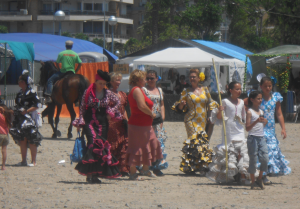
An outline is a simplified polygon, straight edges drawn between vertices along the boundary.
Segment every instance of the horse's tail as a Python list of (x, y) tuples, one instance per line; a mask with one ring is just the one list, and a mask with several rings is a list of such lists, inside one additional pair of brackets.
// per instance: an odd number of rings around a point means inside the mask
[(78, 87), (78, 97), (79, 105), (81, 101), (84, 93), (87, 88), (89, 87), (90, 83), (88, 79), (84, 76), (80, 76), (80, 81)]

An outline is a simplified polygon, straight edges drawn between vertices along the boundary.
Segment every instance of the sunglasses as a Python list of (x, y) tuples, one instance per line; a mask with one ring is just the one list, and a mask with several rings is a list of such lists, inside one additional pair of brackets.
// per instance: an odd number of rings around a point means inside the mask
[(149, 81), (150, 80), (152, 81), (156, 78), (153, 78), (147, 77), (146, 80)]

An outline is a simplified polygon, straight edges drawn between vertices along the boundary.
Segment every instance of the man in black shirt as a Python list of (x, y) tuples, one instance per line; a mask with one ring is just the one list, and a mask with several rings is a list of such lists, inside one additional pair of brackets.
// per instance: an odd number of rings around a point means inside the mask
[(182, 92), (184, 88), (188, 88), (189, 86), (188, 82), (187, 84), (185, 80), (185, 75), (181, 75), (179, 78), (180, 82), (176, 85), (175, 90), (177, 94), (181, 94), (181, 92)]

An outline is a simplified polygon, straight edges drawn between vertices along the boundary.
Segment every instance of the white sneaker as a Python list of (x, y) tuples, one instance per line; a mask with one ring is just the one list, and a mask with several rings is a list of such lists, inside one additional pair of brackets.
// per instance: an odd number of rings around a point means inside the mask
[(26, 166), (32, 167), (37, 166), (32, 163), (31, 163)]

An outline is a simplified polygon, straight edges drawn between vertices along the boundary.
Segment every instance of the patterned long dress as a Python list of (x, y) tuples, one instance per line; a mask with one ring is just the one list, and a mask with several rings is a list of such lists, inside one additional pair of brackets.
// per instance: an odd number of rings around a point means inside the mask
[(126, 163), (126, 153), (128, 145), (128, 136), (126, 127), (124, 123), (125, 117), (124, 119), (125, 108), (128, 102), (127, 100), (127, 96), (125, 92), (119, 91), (117, 95), (118, 96), (120, 100), (119, 111), (122, 115), (122, 120), (110, 120), (109, 123), (108, 137), (107, 138), (109, 142), (111, 145), (111, 152), (119, 161), (119, 165), (118, 165), (120, 172), (123, 172), (128, 173), (129, 171), (129, 167)]
[(278, 92), (274, 92), (272, 95), (271, 99), (268, 101), (263, 100), (260, 107), (264, 112), (264, 116), (268, 121), (267, 125), (264, 128), (264, 136), (266, 137), (267, 141), (269, 157), (268, 170), (268, 174), (281, 175), (286, 175), (291, 173), (291, 169), (292, 168), (288, 167), (289, 161), (286, 160), (284, 155), (281, 153), (281, 149), (279, 147), (279, 142), (276, 136), (275, 131), (275, 116), (276, 104), (277, 102), (281, 102), (283, 101), (283, 97)]
[(87, 152), (81, 161), (76, 165), (75, 169), (82, 175), (86, 175), (91, 174), (98, 177), (113, 178), (120, 177), (121, 175), (117, 166), (119, 162), (111, 153), (111, 146), (107, 139), (108, 126), (108, 122), (107, 115), (111, 116), (112, 120), (121, 120), (121, 115), (118, 109), (119, 107), (119, 100), (117, 96), (109, 90), (104, 90), (104, 95), (102, 99), (96, 99), (95, 86), (94, 85), (93, 91), (90, 92), (90, 95), (87, 95), (87, 89), (84, 93), (80, 108), (80, 113), (79, 118), (73, 121), (73, 125), (76, 127), (82, 127), (85, 135), (87, 139)]
[(23, 141), (25, 137), (26, 137), (30, 144), (34, 144), (37, 146), (39, 146), (42, 140), (42, 136), (38, 130), (38, 128), (35, 120), (33, 117), (33, 112), (23, 115), (20, 113), (24, 110), (27, 110), (32, 107), (39, 107), (40, 102), (39, 97), (38, 97), (36, 92), (30, 87), (28, 87), (24, 93), (21, 89), (16, 97), (15, 101), (16, 105), (14, 108), (14, 118), (12, 126), (9, 132), (13, 138), (16, 144), (19, 144), (19, 141)]
[[(152, 126), (154, 130), (155, 134), (157, 138), (160, 143), (163, 156), (163, 159), (158, 160), (152, 164), (154, 165), (149, 168), (152, 170), (159, 170), (166, 169), (168, 166), (168, 162), (166, 162), (166, 159), (167, 155), (165, 151), (165, 146), (164, 144), (167, 138), (167, 135), (164, 127), (162, 124), (158, 124)], [(148, 90), (144, 87), (143, 86), (143, 90), (148, 98), (153, 102), (153, 106), (152, 110), (155, 114), (160, 113), (161, 113), (161, 101), (163, 101), (163, 93), (161, 88), (158, 88), (160, 95), (151, 95)]]
[(184, 119), (184, 121), (188, 138), (184, 143), (182, 150), (183, 154), (182, 157), (182, 161), (180, 165), (180, 170), (186, 173), (200, 171), (208, 171), (208, 166), (212, 161), (212, 155), (213, 151), (209, 146), (209, 142), (208, 137), (205, 131), (207, 120), (207, 110), (212, 110), (219, 105), (212, 99), (207, 87), (202, 87), (202, 91), (199, 96), (194, 94), (189, 88), (182, 91), (180, 100), (173, 105), (172, 109), (178, 111), (179, 111), (178, 106), (182, 100), (186, 100), (186, 105), (183, 110), (183, 112), (186, 112)]

